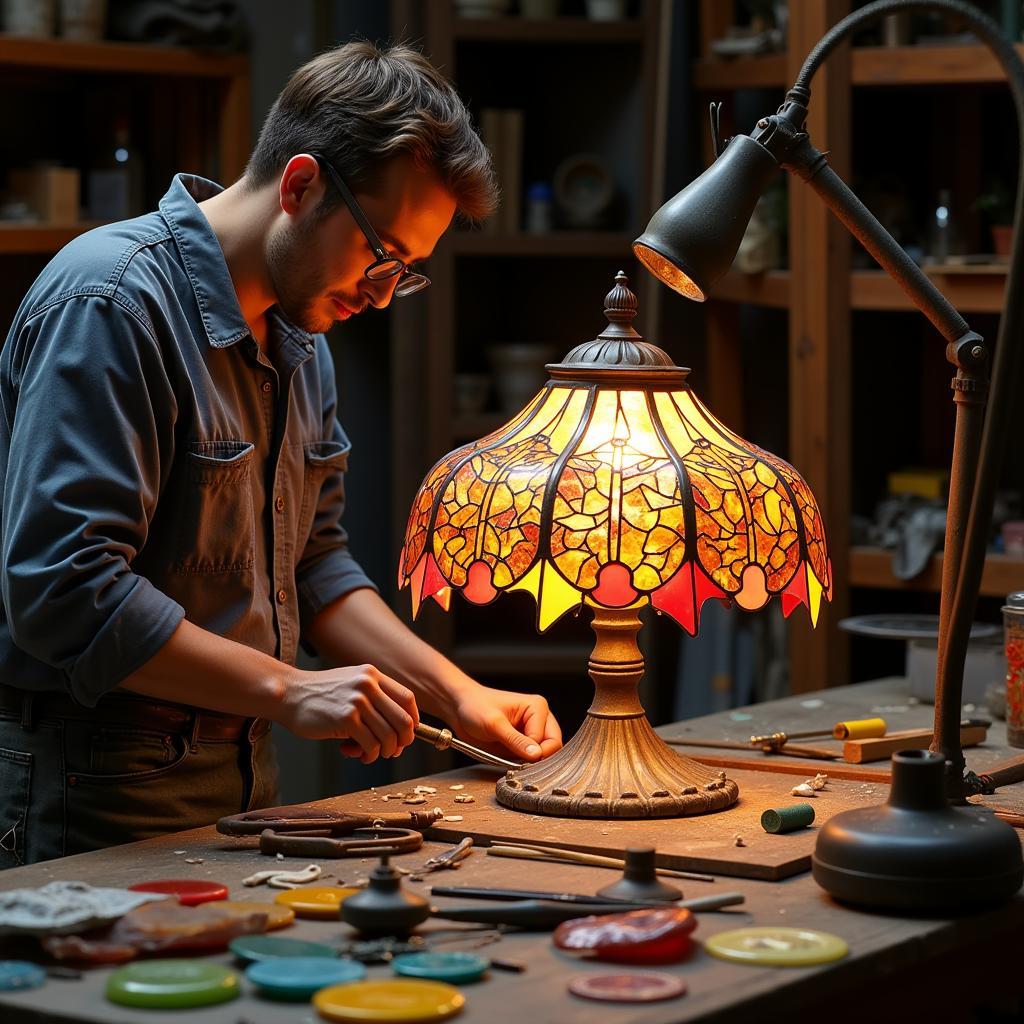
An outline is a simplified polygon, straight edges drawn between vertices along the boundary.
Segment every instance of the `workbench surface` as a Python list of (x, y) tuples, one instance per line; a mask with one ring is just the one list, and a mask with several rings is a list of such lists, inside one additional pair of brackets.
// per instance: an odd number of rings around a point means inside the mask
[[(747, 925), (803, 926), (837, 933), (849, 943), (850, 955), (834, 964), (805, 968), (768, 968), (727, 963), (708, 956), (700, 946), (683, 964), (650, 968), (683, 977), (689, 993), (665, 1003), (615, 1005), (582, 1000), (566, 992), (568, 979), (580, 973), (641, 969), (575, 961), (555, 950), (548, 934), (509, 934), (482, 953), (528, 963), (524, 975), (492, 971), (482, 982), (464, 987), (466, 1006), (458, 1020), (491, 1024), (592, 1024), (804, 1020), (880, 1022), (930, 1013), (945, 1024), (961, 1020), (988, 992), (991, 998), (1024, 993), (1019, 962), (1024, 940), (1024, 897), (994, 911), (953, 920), (895, 917), (856, 911), (833, 902), (806, 873), (774, 882), (719, 876), (713, 883), (679, 882), (687, 897), (739, 890), (747, 899), (742, 906), (700, 916), (695, 939)], [(277, 891), (241, 886), (243, 877), (275, 863), (254, 850), (250, 841), (226, 839), (210, 828), (0, 872), (0, 889), (42, 885), (56, 879), (120, 886), (161, 877), (214, 879), (230, 886), (232, 899), (267, 900)], [(86, 969), (82, 980), (49, 980), (40, 990), (0, 995), (0, 1018), (4, 1023), (81, 1021), (125, 1024), (148, 1020), (188, 1020), (200, 1024), (304, 1024), (317, 1018), (310, 1006), (260, 1000), (243, 978), (243, 996), (230, 1004), (173, 1013), (119, 1007), (106, 1001), (102, 991), (111, 968)], [(686, 722), (690, 735), (745, 738), (753, 730), (806, 727), (812, 711), (814, 724), (867, 715), (884, 706), (891, 730), (931, 724), (931, 707), (908, 704), (902, 680), (888, 680), (808, 694)], [(405, 885), (427, 896), (431, 884), (514, 887), (590, 893), (619, 877), (612, 869), (491, 858), (478, 848), (457, 872), (444, 871)], [(465, 769), (403, 784), (406, 791), (419, 782), (438, 786), (437, 802), (449, 813), (462, 813), (468, 826), (476, 804), (452, 805), (447, 787), (461, 778), (479, 778), (479, 769)], [(332, 943), (351, 933), (342, 922), (301, 920), (277, 934)], [(350, 883), (368, 874), (372, 859), (320, 860), (326, 876), (320, 884)], [(986, 766), (1014, 752), (1002, 745), (1004, 725), (996, 722), (985, 748), (970, 753), (969, 763)], [(338, 809), (362, 809), (376, 794), (353, 794), (320, 803)], [(421, 851), (393, 859), (399, 866), (414, 867), (445, 845), (429, 841)], [(1003, 805), (1020, 805), (1023, 784), (1001, 791), (994, 800)], [(369, 966), (368, 978), (391, 977), (389, 966)], [(828, 816), (826, 798), (817, 802), (818, 824)], [(729, 811), (715, 816), (731, 837)], [(435, 920), (422, 927), (424, 932), (452, 926)], [(752, 766), (769, 769), (772, 758), (754, 758)], [(293, 870), (307, 863), (291, 857), (282, 865)], [(382, 810), (404, 810), (400, 803), (379, 804)], [(677, 819), (669, 826), (685, 831), (687, 819)], [(225, 953), (211, 958), (228, 965), (233, 958)], [(821, 765), (803, 761), (810, 775)], [(20, 939), (30, 956), (35, 943)], [(202, 864), (185, 864), (185, 858), (202, 858)], [(1, 955), (11, 957), (20, 950), (8, 948)]]

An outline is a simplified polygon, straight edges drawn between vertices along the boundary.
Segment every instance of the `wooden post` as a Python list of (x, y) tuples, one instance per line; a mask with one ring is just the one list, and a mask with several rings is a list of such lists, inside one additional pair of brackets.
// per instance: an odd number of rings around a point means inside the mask
[(251, 149), (250, 78), (247, 71), (230, 76), (223, 80), (220, 87), (220, 114), (218, 160), (219, 181), (226, 186), (237, 180), (244, 171)]
[[(817, 630), (810, 630), (805, 616), (796, 616), (790, 631), (790, 689), (795, 693), (848, 683), (848, 641), (836, 626), (849, 607), (848, 564), (850, 503), (850, 236), (810, 188), (795, 176), (789, 182), (791, 291), (789, 332), (790, 354), (790, 460), (808, 482), (821, 507), (835, 579), (832, 605), (823, 604)], [(811, 141), (820, 151), (828, 151), (830, 163), (841, 177), (850, 178), (850, 56), (848, 43), (832, 54), (813, 79), (808, 124)], [(791, 4), (788, 43), (788, 82), (794, 81), (805, 56), (825, 32), (850, 10), (849, 0), (822, 0), (814, 3)]]

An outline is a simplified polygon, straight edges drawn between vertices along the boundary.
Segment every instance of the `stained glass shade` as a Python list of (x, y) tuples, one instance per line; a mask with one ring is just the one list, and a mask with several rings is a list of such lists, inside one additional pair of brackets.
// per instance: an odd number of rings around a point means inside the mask
[(832, 577), (819, 510), (810, 489), (792, 466), (735, 434), (715, 418), (686, 382), (687, 370), (674, 366), (663, 351), (643, 341), (630, 325), (637, 303), (621, 274), (605, 303), (609, 326), (598, 339), (575, 348), (563, 363), (549, 367), (551, 380), (516, 417), (496, 431), (443, 457), (428, 474), (413, 503), (400, 562), (399, 584), (411, 588), (414, 615), (428, 597), (448, 608), (453, 589), (475, 604), (488, 604), (506, 591), (527, 591), (536, 599), (541, 632), (583, 601), (612, 609), (649, 603), (695, 635), (703, 603), (713, 597), (753, 611), (778, 595), (785, 616), (803, 604), (816, 624), (822, 599), (831, 597)]

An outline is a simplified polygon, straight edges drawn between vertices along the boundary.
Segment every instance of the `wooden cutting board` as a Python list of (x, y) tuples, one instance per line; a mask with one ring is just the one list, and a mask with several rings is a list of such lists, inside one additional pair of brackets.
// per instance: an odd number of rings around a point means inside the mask
[[(446, 815), (462, 815), (462, 822), (436, 822), (427, 837), (455, 843), (468, 834), (478, 846), (506, 841), (560, 847), (621, 858), (629, 846), (655, 846), (659, 866), (712, 874), (776, 881), (808, 870), (818, 827), (836, 812), (884, 803), (889, 786), (879, 781), (834, 780), (810, 802), (815, 807), (816, 819), (813, 826), (784, 836), (765, 833), (759, 822), (763, 810), (802, 801), (789, 792), (801, 779), (788, 775), (729, 768), (728, 773), (740, 788), (740, 801), (727, 811), (686, 818), (639, 820), (564, 819), (513, 811), (497, 804), (493, 787), (501, 773), (479, 766), (440, 774), (434, 778), (384, 787), (362, 796), (341, 797), (336, 801), (340, 809), (369, 812), (412, 810), (399, 799), (383, 800), (383, 796), (399, 792), (410, 793), (417, 783), (437, 788), (419, 808), (441, 807)], [(458, 804), (453, 801), (458, 792), (474, 796), (474, 802)], [(543, 888), (544, 863), (538, 863), (538, 887)], [(829, 766), (811, 763), (808, 776)], [(687, 894), (695, 894), (696, 881), (687, 887)], [(462, 784), (460, 791), (448, 787)], [(736, 845), (737, 835), (744, 845)]]

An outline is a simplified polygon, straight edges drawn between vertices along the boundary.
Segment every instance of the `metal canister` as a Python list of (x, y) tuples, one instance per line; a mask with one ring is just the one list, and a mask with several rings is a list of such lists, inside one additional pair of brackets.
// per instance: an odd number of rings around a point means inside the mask
[(1007, 665), (1006, 684), (1007, 690), (1006, 713), (1008, 745), (1024, 749), (1024, 591), (1009, 594), (1003, 607), (1005, 652)]

